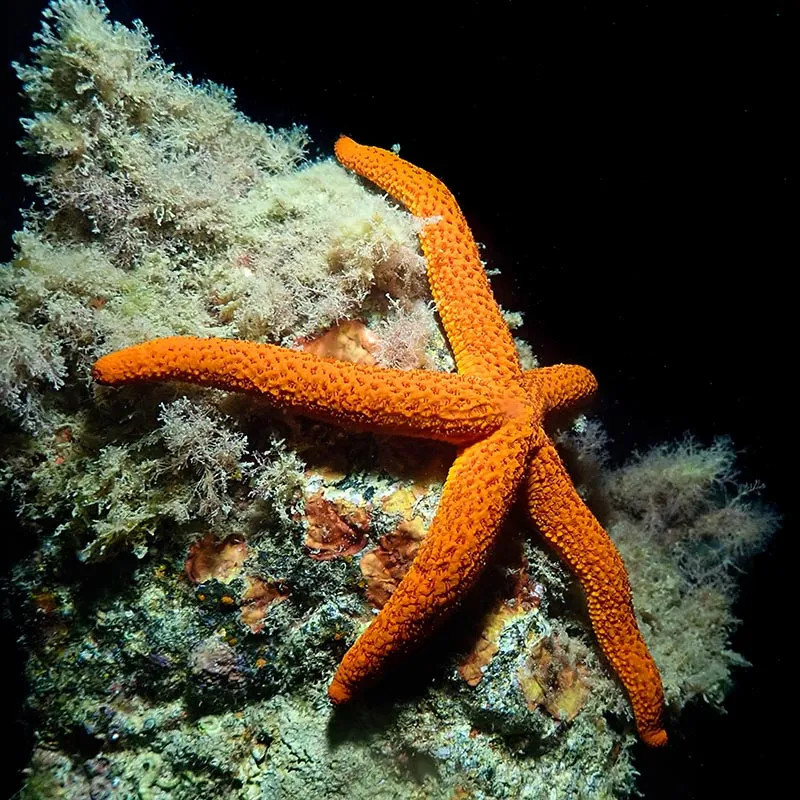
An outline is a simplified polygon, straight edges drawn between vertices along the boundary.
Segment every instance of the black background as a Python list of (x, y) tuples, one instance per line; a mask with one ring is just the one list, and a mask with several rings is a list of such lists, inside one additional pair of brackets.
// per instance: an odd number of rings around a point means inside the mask
[[(789, 237), (789, 198), (795, 195), (794, 153), (797, 147), (797, 61), (788, 57), (790, 36), (796, 50), (797, 26), (781, 2), (522, 2), (282, 4), (227, 1), (203, 10), (189, 2), (109, 1), (113, 19), (126, 23), (142, 17), (165, 59), (182, 71), (233, 87), (243, 113), (273, 126), (307, 124), (319, 156), (329, 155), (339, 132), (384, 148), (400, 142), (402, 156), (441, 177), (456, 194), (490, 265), (504, 273), (493, 281), (501, 304), (527, 313), (524, 334), (545, 363), (570, 361), (593, 369), (602, 393), (595, 407), (613, 439), (615, 457), (693, 431), (702, 443), (728, 433), (741, 453), (743, 478), (767, 483), (765, 498), (784, 514), (784, 528), (743, 579), (737, 614), (745, 621), (732, 644), (755, 665), (739, 672), (724, 717), (698, 705), (671, 722), (669, 748), (636, 753), (645, 798), (741, 797), (750, 781), (767, 797), (788, 775), (789, 738), (780, 729), (796, 725), (796, 688), (789, 678), (797, 627), (790, 624), (794, 586), (792, 482), (797, 469), (796, 404), (796, 252)], [(12, 70), (2, 67), (3, 127), (2, 259), (10, 258), (10, 232), (19, 226), (18, 207), (27, 201), (20, 175), (26, 164), (15, 148), (23, 106)], [(24, 59), (43, 3), (6, 3), (6, 58)], [(24, 688), (12, 681), (4, 698), (14, 719)], [(29, 746), (23, 729), (20, 751)]]

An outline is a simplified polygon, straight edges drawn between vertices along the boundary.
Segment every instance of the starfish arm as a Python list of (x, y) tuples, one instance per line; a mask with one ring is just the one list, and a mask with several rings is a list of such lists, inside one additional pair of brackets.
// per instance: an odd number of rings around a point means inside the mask
[(590, 398), (597, 391), (597, 382), (593, 374), (583, 366), (558, 364), (553, 366), (527, 370), (523, 374), (524, 386), (529, 398), (540, 397), (543, 404), (543, 413), (556, 412), (569, 409)]
[(630, 585), (623, 562), (609, 536), (582, 501), (574, 488), (552, 443), (548, 443), (536, 450), (530, 461), (527, 479), (527, 498), (529, 510), (535, 524), (557, 553), (577, 576), (585, 592), (592, 627), (604, 654), (626, 689), (631, 701), (639, 735), (648, 745), (659, 746), (666, 743), (667, 735), (662, 724), (664, 697), (659, 672), (637, 625), (632, 602)]
[(485, 439), (461, 450), (449, 472), (438, 510), (430, 529), (410, 569), (379, 614), (345, 655), (329, 688), (329, 695), (335, 703), (345, 702), (382, 673), (400, 657), (416, 646), (444, 620), (474, 584), (481, 572), (523, 473), (528, 448), (529, 428), (523, 421), (514, 420)]
[(407, 207), (411, 213), (426, 220), (420, 239), (428, 264), (428, 276), (433, 296), (460, 373), (504, 380), (519, 379), (520, 367), (512, 337), (493, 295), (474, 240), (456, 200), (444, 184), (432, 175), (389, 152), (380, 148), (360, 145), (347, 137), (340, 137), (335, 146), (335, 153), (341, 163), (371, 181)]
[(316, 419), (389, 433), (435, 439), (461, 444), (484, 436), (500, 427), (505, 419), (504, 402), (497, 392), (476, 381), (451, 374), (418, 370), (392, 370), (325, 359), (309, 354), (271, 345), (215, 338), (169, 337), (151, 341), (114, 352), (99, 359), (94, 365), (93, 376), (98, 382), (111, 385), (160, 380), (178, 380), (227, 390), (259, 394), (280, 408), (289, 409)]

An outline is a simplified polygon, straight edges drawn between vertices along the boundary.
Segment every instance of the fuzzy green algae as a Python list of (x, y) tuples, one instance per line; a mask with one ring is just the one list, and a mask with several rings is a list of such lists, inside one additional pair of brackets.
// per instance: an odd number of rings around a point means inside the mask
[[(335, 712), (325, 692), (341, 655), (374, 614), (366, 596), (376, 589), (362, 559), (380, 550), (402, 526), (423, 532), (436, 509), (448, 448), (355, 434), (281, 414), (252, 399), (175, 383), (110, 390), (92, 385), (89, 367), (103, 353), (161, 335), (212, 335), (300, 346), (345, 319), (367, 323), (371, 358), (389, 366), (452, 369), (452, 360), (435, 321), (416, 238), (417, 222), (330, 161), (308, 162), (304, 129), (274, 130), (238, 114), (228, 89), (178, 76), (155, 54), (145, 29), (116, 26), (98, 3), (66, 0), (52, 4), (28, 64), (16, 67), (31, 108), (23, 145), (44, 167), (29, 179), (39, 195), (15, 238), (15, 258), (0, 271), (0, 400), (4, 420), (2, 486), (17, 511), (32, 554), (14, 568), (9, 598), (27, 654), (28, 712), (37, 733), (22, 798), (371, 798), (473, 798), (622, 797), (634, 790), (632, 715), (622, 692), (599, 657), (571, 579), (516, 518), (507, 525), (508, 554), (487, 571), (487, 601), (464, 609), (421, 659), (408, 661), (409, 680), (388, 680), (378, 694)], [(728, 648), (735, 588), (733, 568), (761, 546), (776, 522), (735, 480), (732, 447), (724, 440), (705, 447), (688, 440), (640, 455), (621, 468), (607, 464), (601, 425), (582, 418), (558, 442), (585, 494), (614, 537), (629, 567), (642, 629), (662, 673), (672, 726), (680, 725), (679, 709), (694, 699), (721, 705), (740, 657)], [(335, 517), (332, 544), (309, 531)], [(530, 347), (519, 342), (523, 359), (533, 365)]]

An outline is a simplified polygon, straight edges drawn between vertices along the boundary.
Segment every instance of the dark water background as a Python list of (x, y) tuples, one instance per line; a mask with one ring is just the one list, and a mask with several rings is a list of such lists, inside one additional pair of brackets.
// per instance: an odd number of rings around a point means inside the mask
[[(767, 483), (765, 498), (784, 514), (784, 528), (743, 579), (738, 613), (744, 623), (732, 645), (755, 665), (739, 673), (724, 716), (700, 707), (687, 709), (671, 730), (668, 750), (636, 754), (645, 798), (740, 797), (750, 780), (766, 798), (789, 775), (789, 740), (779, 732), (797, 713), (789, 650), (797, 645), (791, 618), (795, 585), (790, 538), (795, 535), (790, 480), (797, 471), (796, 390), (788, 387), (797, 372), (795, 291), (789, 288), (799, 261), (789, 234), (789, 196), (796, 198), (797, 127), (790, 122), (798, 91), (790, 72), (789, 41), (797, 42), (797, 27), (780, 2), (571, 2), (351, 3), (322, 6), (225, 1), (211, 13), (187, 2), (109, 0), (112, 18), (127, 23), (141, 16), (166, 60), (178, 69), (234, 87), (242, 113), (275, 126), (306, 123), (320, 155), (328, 155), (339, 132), (385, 148), (399, 141), (404, 157), (441, 177), (456, 195), (490, 264), (504, 273), (493, 281), (501, 305), (526, 312), (525, 336), (546, 363), (567, 361), (588, 365), (598, 376), (602, 394), (595, 409), (613, 437), (615, 457), (693, 431), (702, 442), (729, 433), (740, 450), (744, 478)], [(0, 260), (7, 260), (26, 191), (18, 177), (27, 166), (15, 147), (22, 104), (8, 62), (25, 57), (43, 2), (4, 3), (6, 49), (1, 60), (3, 179)], [(4, 627), (3, 656), (8, 677), (0, 697), (7, 726), (18, 719), (24, 688), (10, 630)], [(9, 796), (30, 747), (30, 732), (22, 725), (2, 760), (7, 779), (0, 796)], [(3, 569), (23, 546), (9, 516), (5, 517)]]

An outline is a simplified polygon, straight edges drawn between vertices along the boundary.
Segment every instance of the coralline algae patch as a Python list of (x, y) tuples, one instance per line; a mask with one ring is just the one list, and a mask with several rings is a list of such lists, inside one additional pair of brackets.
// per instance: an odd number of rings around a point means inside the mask
[(191, 545), (185, 564), (186, 576), (191, 583), (199, 585), (195, 596), (202, 602), (207, 601), (209, 588), (205, 585), (212, 581), (226, 586), (243, 576), (237, 596), (225, 592), (217, 593), (222, 606), (239, 606), (241, 622), (249, 628), (252, 633), (260, 633), (264, 626), (264, 618), (271, 605), (285, 600), (289, 595), (287, 587), (279, 582), (267, 581), (257, 576), (243, 573), (249, 549), (243, 538), (238, 535), (231, 535), (220, 541), (214, 534), (206, 534)]
[(374, 608), (379, 609), (383, 607), (408, 570), (424, 538), (425, 527), (417, 518), (409, 521), (404, 519), (395, 530), (380, 537), (378, 546), (363, 555), (359, 564), (363, 576), (366, 582), (366, 598)]
[(302, 340), (298, 342), (304, 351), (311, 353), (320, 357), (332, 358), (359, 364), (376, 365), (374, 354), (378, 347), (378, 339), (360, 320), (347, 320), (338, 324), (319, 336), (308, 340)]
[(248, 553), (248, 547), (243, 537), (233, 533), (220, 542), (213, 534), (206, 534), (191, 545), (185, 564), (186, 577), (193, 583), (200, 584), (212, 579), (227, 584), (240, 574)]
[(408, 569), (428, 526), (439, 497), (446, 471), (441, 469), (443, 462), (434, 453), (434, 447), (423, 446), (422, 450), (433, 456), (417, 478), (408, 478), (414, 459), (405, 459), (405, 475), (392, 474), (380, 466), (391, 468), (401, 448), (415, 449), (420, 462), (420, 444), (387, 440), (375, 455), (377, 472), (347, 468), (343, 471), (330, 468), (309, 467), (306, 471), (302, 518), (305, 533), (303, 545), (309, 557), (319, 561), (355, 557), (361, 573), (365, 596), (374, 608), (380, 608)]
[(322, 561), (354, 555), (362, 550), (367, 544), (367, 533), (370, 528), (371, 516), (368, 508), (356, 505), (343, 498), (328, 499), (321, 490), (305, 498), (303, 514), (306, 526), (304, 546), (311, 558)]

